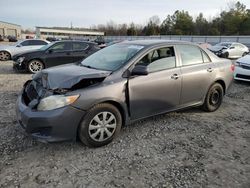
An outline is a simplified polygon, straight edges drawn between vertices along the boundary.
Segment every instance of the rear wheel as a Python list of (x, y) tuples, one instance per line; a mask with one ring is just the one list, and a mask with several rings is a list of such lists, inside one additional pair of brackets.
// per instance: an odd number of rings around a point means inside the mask
[(39, 60), (34, 59), (36, 60), (31, 60), (28, 64), (28, 71), (31, 73), (36, 73), (42, 70), (43, 68), (44, 70), (44, 66), (43, 63)]
[(242, 57), (248, 54), (247, 52), (244, 52), (242, 56)]
[(122, 118), (120, 113), (118, 109), (114, 106), (110, 104), (106, 103), (102, 103), (95, 106), (88, 111), (81, 123), (78, 130), (78, 135), (82, 143), (83, 143), (88, 146), (93, 147), (99, 147), (107, 144), (111, 142), (116, 136), (119, 132), (121, 128), (122, 122)]
[(6, 61), (11, 59), (11, 56), (9, 52), (5, 51), (0, 51), (0, 60), (2, 61)]
[(220, 83), (214, 83), (210, 88), (206, 96), (204, 103), (202, 107), (204, 111), (211, 112), (216, 111), (220, 106), (222, 102), (224, 93), (223, 88)]
[(228, 58), (229, 57), (229, 53), (228, 52), (224, 52), (226, 53), (222, 54), (223, 59), (224, 58)]

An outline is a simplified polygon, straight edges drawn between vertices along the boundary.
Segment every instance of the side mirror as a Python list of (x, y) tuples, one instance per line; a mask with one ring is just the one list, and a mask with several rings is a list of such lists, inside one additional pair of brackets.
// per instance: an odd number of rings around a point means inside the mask
[(147, 66), (141, 65), (136, 65), (133, 70), (132, 69), (131, 75), (148, 75), (148, 73)]
[(232, 46), (231, 48), (230, 46), (230, 49), (234, 49), (236, 48)]
[(16, 47), (21, 47), (21, 45), (17, 45)]
[(54, 50), (53, 49), (49, 49), (48, 52), (49, 54), (50, 52), (50, 54), (54, 52)]

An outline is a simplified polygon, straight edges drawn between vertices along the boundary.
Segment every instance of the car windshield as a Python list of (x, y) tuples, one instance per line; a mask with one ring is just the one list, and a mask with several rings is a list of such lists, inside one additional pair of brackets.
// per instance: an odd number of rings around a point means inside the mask
[(54, 44), (56, 42), (52, 42), (48, 44), (43, 46), (43, 47), (40, 48), (40, 50), (46, 50)]
[(220, 44), (216, 44), (216, 46), (224, 46), (228, 48), (230, 47), (232, 43), (218, 43)]
[(95, 53), (87, 58), (81, 62), (82, 66), (85, 66), (91, 68), (103, 70), (114, 71), (118, 69), (128, 62), (131, 58), (135, 56), (140, 50), (144, 48), (144, 46), (138, 45), (125, 44), (119, 43), (120, 44), (115, 44), (111, 46), (105, 48)]
[(20, 40), (14, 43), (10, 44), (10, 46), (16, 46), (20, 44), (20, 43), (24, 41)]

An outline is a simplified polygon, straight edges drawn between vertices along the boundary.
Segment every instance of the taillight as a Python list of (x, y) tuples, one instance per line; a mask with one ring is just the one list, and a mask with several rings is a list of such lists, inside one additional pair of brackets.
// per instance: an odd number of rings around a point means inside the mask
[(233, 62), (231, 65), (231, 71), (234, 72), (235, 68), (235, 64)]

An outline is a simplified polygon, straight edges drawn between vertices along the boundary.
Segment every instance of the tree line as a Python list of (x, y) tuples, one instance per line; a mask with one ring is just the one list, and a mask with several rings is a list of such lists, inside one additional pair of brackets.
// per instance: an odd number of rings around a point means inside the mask
[(104, 31), (106, 35), (134, 36), (136, 35), (140, 36), (159, 35), (250, 35), (250, 9), (247, 9), (245, 5), (239, 2), (230, 5), (228, 10), (221, 11), (220, 15), (208, 21), (201, 12), (196, 18), (195, 18), (190, 15), (188, 11), (180, 10), (182, 11), (176, 10), (173, 15), (169, 15), (161, 22), (159, 16), (152, 16), (149, 20), (146, 25), (142, 25), (133, 23), (127, 24), (117, 24), (112, 21), (109, 22), (105, 25), (101, 24), (96, 26), (92, 26), (91, 29), (95, 29), (97, 30)]

